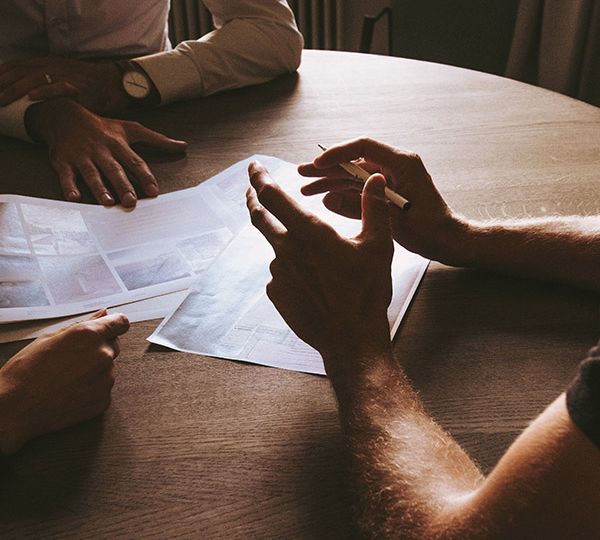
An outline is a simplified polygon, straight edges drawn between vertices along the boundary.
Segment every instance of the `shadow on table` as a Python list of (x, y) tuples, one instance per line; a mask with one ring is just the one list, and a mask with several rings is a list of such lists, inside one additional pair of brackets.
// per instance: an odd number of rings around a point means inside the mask
[[(87, 480), (93, 469), (95, 459), (103, 434), (103, 418), (99, 417), (73, 427), (40, 437), (28, 443), (15, 455), (4, 459), (0, 464), (2, 489), (0, 493), (0, 523), (6, 525), (11, 524), (15, 533), (23, 523), (41, 524), (45, 521), (56, 519), (70, 511), (76, 501), (80, 499)], [(6, 530), (2, 536), (10, 533)]]

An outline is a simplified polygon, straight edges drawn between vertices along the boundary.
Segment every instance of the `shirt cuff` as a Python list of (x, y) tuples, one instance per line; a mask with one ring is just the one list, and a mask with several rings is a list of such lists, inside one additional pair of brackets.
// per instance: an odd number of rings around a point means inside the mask
[(154, 83), (160, 95), (162, 105), (196, 97), (204, 94), (201, 76), (195, 63), (188, 55), (184, 55), (180, 50), (173, 50), (133, 59), (136, 63), (142, 67)]
[(30, 142), (34, 142), (27, 132), (25, 125), (25, 114), (27, 109), (34, 103), (36, 103), (26, 96), (6, 106), (0, 107), (0, 134), (21, 139)]

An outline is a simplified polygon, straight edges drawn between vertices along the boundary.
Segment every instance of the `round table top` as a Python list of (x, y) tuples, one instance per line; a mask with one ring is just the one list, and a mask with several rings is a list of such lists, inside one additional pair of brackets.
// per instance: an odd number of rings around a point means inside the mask
[[(170, 351), (145, 342), (159, 321), (137, 322), (123, 339), (112, 406), (103, 417), (30, 442), (20, 453), (3, 461), (0, 531), (2, 538), (53, 536), (100, 537), (347, 538), (352, 536), (350, 499), (334, 396), (326, 378)], [(185, 159), (151, 163), (164, 192), (190, 187), (253, 153), (270, 154), (292, 162), (310, 161), (318, 152), (317, 143), (328, 145), (364, 134), (419, 153), (443, 195), (457, 211), (480, 219), (565, 214), (590, 214), (599, 212), (600, 109), (551, 92), (506, 79), (452, 67), (390, 57), (305, 50), (300, 71), (267, 84), (137, 114), (143, 124), (191, 143)], [(514, 438), (568, 383), (579, 361), (598, 336), (598, 296), (564, 286), (506, 277), (487, 272), (450, 268), (432, 262), (395, 339), (395, 353), (432, 414), (488, 472)], [(60, 199), (61, 193), (43, 148), (14, 140), (0, 139), (2, 192)], [(0, 346), (4, 359), (24, 345), (20, 343)]]

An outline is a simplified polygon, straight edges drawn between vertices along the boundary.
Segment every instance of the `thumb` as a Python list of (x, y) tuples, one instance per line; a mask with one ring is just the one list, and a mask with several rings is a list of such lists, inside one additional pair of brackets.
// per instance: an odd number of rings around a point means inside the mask
[(107, 315), (108, 313), (107, 309), (105, 308), (103, 308), (99, 310), (91, 315), (90, 318), (91, 320), (96, 319), (98, 319)]
[(105, 339), (113, 339), (123, 334), (129, 330), (130, 324), (128, 318), (123, 314), (117, 313), (115, 314), (111, 314), (96, 320), (99, 332)]
[(131, 143), (141, 143), (161, 151), (174, 154), (186, 152), (187, 147), (187, 142), (179, 140), (172, 139), (162, 134), (147, 128), (139, 124), (135, 124), (132, 126), (128, 126), (128, 129)]
[(386, 233), (389, 235), (390, 228), (389, 219), (389, 208), (385, 196), (385, 191), (386, 181), (383, 175), (378, 173), (370, 176), (363, 188), (361, 200), (362, 227), (361, 236), (366, 239), (375, 239)]

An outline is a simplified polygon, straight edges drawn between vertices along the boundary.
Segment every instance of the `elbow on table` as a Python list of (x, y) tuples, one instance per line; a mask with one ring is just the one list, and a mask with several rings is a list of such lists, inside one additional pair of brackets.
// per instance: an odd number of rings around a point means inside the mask
[(301, 62), (302, 52), (304, 45), (304, 38), (298, 29), (286, 28), (286, 34), (280, 45), (281, 47), (285, 47), (285, 54), (283, 54), (283, 60), (282, 71), (288, 73), (294, 73), (299, 67)]

